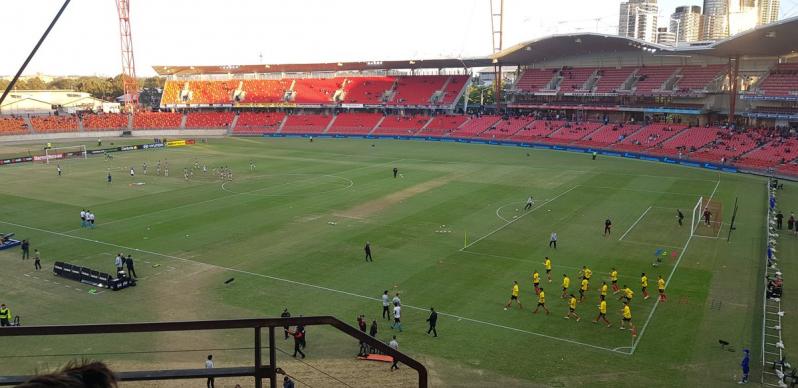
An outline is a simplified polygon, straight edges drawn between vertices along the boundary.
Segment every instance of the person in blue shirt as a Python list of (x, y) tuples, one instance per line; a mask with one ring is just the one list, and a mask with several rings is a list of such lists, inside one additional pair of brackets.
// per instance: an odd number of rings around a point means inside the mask
[(743, 349), (743, 358), (740, 365), (742, 369), (742, 377), (739, 383), (742, 384), (748, 383), (748, 379), (750, 368), (749, 369), (750, 357), (750, 353), (749, 349)]

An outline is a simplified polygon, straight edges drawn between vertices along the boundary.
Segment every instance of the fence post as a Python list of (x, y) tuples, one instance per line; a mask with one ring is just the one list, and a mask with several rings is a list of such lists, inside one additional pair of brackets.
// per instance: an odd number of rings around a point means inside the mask
[(277, 377), (276, 354), (275, 329), (272, 325), (269, 328), (269, 350), (270, 374), (270, 388), (277, 388)]

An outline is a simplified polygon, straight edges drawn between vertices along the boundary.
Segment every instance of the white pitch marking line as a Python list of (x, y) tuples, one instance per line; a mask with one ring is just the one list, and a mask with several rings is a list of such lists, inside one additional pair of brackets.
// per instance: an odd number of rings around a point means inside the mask
[(509, 220), (500, 215), (502, 209), (508, 206), (515, 204), (521, 203), (523, 202), (513, 202), (501, 206), (496, 210), (496, 214), (498, 218), (506, 222), (507, 222), (511, 221)]
[(647, 213), (651, 210), (652, 206), (649, 206), (640, 216), (626, 231), (619, 239), (618, 241), (622, 241), (628, 234), (643, 218)]
[[(103, 245), (115, 247), (128, 250), (133, 250), (153, 255), (227, 271), (239, 273), (286, 283), (301, 286), (307, 287), (374, 301), (380, 301), (381, 299), (323, 286), (279, 277), (211, 264), (179, 257), (156, 252), (139, 249), (86, 238), (10, 222), (1, 220), (0, 223), (18, 227), (85, 241)], [(439, 315), (457, 319), (532, 335), (557, 341), (580, 345), (598, 350), (602, 350), (625, 355), (630, 355), (630, 353), (617, 351), (613, 349), (576, 341), (503, 325), (443, 312), (438, 311)], [(415, 310), (427, 312), (428, 308), (409, 305), (404, 305), (406, 307)], [(549, 202), (576, 188), (574, 187), (550, 200)], [(94, 295), (100, 294), (106, 291), (100, 291)]]
[(495, 229), (487, 234), (468, 244), (464, 247), (459, 250), (462, 251), (488, 237), (502, 230), (508, 226), (521, 219), (525, 216), (532, 213), (548, 204), (566, 194), (580, 186), (576, 185), (552, 198), (545, 201), (540, 205), (526, 212), (520, 216), (514, 219)]
[[(630, 355), (634, 353), (641, 339), (657, 308), (660, 303), (659, 298), (657, 298), (645, 322), (633, 344)], [(683, 257), (687, 249), (689, 244), (694, 236), (689, 236), (680, 253), (677, 260), (668, 276), (665, 287), (666, 291), (670, 284), (671, 280)], [(720, 176), (715, 186), (707, 203), (712, 200), (718, 188), (720, 181)]]

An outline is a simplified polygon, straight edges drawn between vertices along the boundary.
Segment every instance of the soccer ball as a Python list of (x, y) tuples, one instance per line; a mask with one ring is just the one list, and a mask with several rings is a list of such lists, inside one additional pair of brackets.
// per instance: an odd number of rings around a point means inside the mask
[(505, 311), (508, 309), (505, 307), (504, 310)]

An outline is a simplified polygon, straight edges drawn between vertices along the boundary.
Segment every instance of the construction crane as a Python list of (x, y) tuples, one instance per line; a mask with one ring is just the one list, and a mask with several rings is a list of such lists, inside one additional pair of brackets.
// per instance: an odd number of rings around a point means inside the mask
[(123, 84), (125, 110), (132, 113), (136, 111), (138, 107), (138, 86), (136, 74), (129, 13), (130, 5), (130, 0), (116, 0), (119, 18), (122, 67), (121, 79)]
[[(492, 42), (494, 55), (502, 50), (503, 40), (503, 18), (504, 0), (490, 0), (491, 15)], [(497, 111), (501, 111), (502, 83), (501, 64), (494, 57), (494, 95)]]

